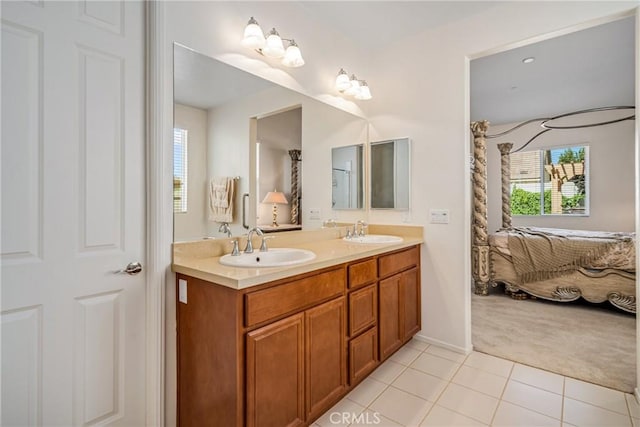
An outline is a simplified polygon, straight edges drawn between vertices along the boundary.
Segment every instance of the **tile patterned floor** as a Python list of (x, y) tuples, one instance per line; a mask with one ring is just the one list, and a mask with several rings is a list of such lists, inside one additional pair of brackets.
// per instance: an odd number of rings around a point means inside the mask
[(547, 426), (571, 427), (576, 426), (619, 426), (640, 427), (640, 407), (632, 395), (559, 375), (474, 351), (467, 356), (413, 339), (397, 352), (329, 411), (316, 421), (313, 427), (354, 426)]

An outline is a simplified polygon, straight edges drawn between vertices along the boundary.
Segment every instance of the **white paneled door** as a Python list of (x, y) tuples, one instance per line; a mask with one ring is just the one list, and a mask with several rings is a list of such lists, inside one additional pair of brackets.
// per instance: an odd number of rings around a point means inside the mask
[(138, 426), (145, 425), (145, 274), (114, 273), (134, 262), (145, 263), (144, 74), (144, 3), (136, 1), (24, 1), (1, 1), (1, 72), (2, 96), (1, 151), (2, 180), (1, 235), (1, 425), (89, 425), (98, 424)]

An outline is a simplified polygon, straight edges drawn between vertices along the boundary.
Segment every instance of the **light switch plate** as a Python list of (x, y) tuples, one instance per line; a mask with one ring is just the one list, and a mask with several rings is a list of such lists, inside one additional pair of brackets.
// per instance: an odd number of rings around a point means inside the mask
[(321, 210), (318, 208), (310, 208), (309, 211), (309, 219), (312, 220), (321, 220)]
[(179, 302), (186, 304), (187, 304), (187, 281), (183, 279), (179, 279)]
[(430, 212), (430, 223), (435, 224), (448, 224), (449, 222), (449, 210), (443, 209), (430, 209), (429, 214)]

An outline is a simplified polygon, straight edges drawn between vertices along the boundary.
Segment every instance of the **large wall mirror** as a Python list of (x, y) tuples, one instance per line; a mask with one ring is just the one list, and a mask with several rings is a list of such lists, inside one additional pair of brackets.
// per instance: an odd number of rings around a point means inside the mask
[(332, 181), (332, 209), (337, 210), (362, 209), (364, 204), (364, 187), (363, 170), (364, 166), (363, 145), (358, 144), (349, 146), (332, 148), (332, 161), (331, 165)]
[[(221, 225), (228, 221), (231, 236), (246, 234), (248, 227), (272, 225), (272, 204), (263, 202), (268, 192), (282, 192), (288, 203), (277, 204), (277, 222), (283, 228), (320, 228), (323, 220), (332, 217), (330, 182), (331, 147), (366, 142), (368, 124), (364, 119), (268, 81), (178, 44), (174, 44), (174, 242), (227, 237), (227, 233)], [(212, 199), (216, 205), (215, 213), (222, 216), (212, 216)], [(225, 198), (228, 194), (229, 204), (225, 209)]]
[(370, 189), (371, 193), (370, 200), (371, 209), (389, 209), (408, 210), (410, 206), (410, 167), (411, 163), (410, 148), (410, 142), (408, 138), (372, 142), (370, 146)]

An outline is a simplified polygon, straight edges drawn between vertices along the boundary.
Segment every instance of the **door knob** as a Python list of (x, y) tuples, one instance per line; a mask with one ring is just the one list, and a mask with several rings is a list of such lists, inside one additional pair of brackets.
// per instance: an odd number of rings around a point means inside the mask
[(138, 262), (132, 262), (127, 265), (125, 269), (123, 269), (115, 271), (115, 274), (121, 274), (125, 273), (131, 275), (135, 275), (141, 272), (142, 270), (142, 264)]

